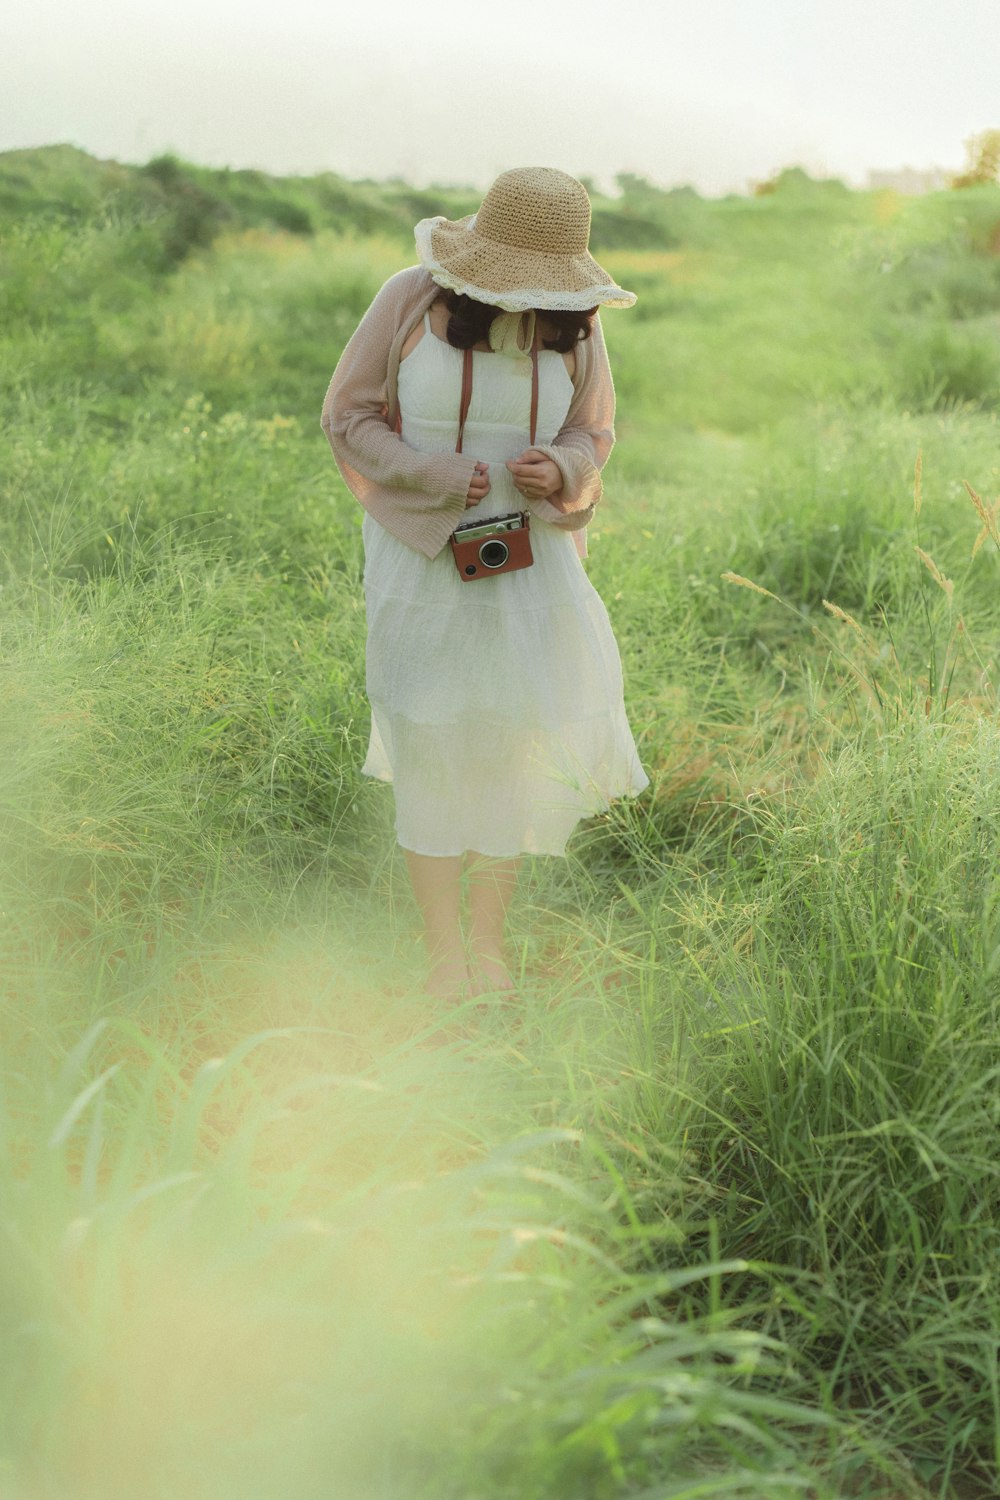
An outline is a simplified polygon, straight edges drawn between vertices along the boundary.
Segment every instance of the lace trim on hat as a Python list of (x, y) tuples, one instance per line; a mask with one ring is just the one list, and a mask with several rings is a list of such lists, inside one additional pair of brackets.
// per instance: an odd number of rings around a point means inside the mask
[(575, 291), (556, 291), (539, 288), (517, 288), (502, 294), (477, 286), (443, 266), (433, 253), (431, 246), (431, 236), (437, 224), (448, 221), (442, 215), (419, 222), (415, 229), (416, 246), (421, 263), (438, 285), (467, 295), (474, 299), (510, 312), (523, 312), (533, 309), (582, 312), (599, 305), (626, 307), (635, 303), (636, 296), (612, 283), (604, 282)]

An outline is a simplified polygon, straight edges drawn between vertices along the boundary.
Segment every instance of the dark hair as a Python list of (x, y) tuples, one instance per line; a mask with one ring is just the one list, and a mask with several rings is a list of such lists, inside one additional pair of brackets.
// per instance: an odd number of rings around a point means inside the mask
[[(488, 341), (489, 326), (502, 310), (498, 307), (478, 301), (464, 294), (445, 288), (442, 297), (451, 315), (446, 329), (447, 339), (452, 346), (462, 349), (470, 348), (476, 343)], [(556, 338), (542, 340), (544, 348), (567, 353), (580, 341), (590, 337), (592, 330), (592, 317), (599, 310), (595, 307), (585, 311), (572, 311), (536, 309), (536, 314), (556, 328)]]

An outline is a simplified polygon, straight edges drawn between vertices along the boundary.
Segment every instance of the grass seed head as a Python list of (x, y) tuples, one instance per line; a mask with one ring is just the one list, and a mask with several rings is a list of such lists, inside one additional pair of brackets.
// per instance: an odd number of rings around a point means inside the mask
[(984, 525), (973, 544), (972, 555), (974, 558), (985, 541), (990, 538), (1000, 549), (1000, 498), (989, 506), (967, 481), (962, 481)]
[(947, 596), (950, 602), (952, 597), (954, 585), (952, 580), (943, 576), (932, 557), (916, 545), (915, 550), (918, 556), (931, 575)]
[(875, 650), (874, 643), (854, 617), (840, 607), (825, 599), (822, 602), (823, 606), (831, 615), (845, 623), (854, 631), (869, 649)]
[(721, 574), (722, 580), (750, 589), (769, 598), (775, 599), (777, 603), (782, 601), (775, 594), (743, 576), (730, 571)]

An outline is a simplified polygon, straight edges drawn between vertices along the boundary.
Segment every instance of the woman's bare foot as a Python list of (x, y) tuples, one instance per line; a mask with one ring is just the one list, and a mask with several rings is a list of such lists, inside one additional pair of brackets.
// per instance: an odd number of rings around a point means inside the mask
[(463, 953), (444, 957), (433, 964), (424, 985), (424, 992), (432, 998), (449, 1001), (458, 1001), (468, 997), (472, 988), (473, 977)]
[(501, 992), (513, 998), (516, 988), (514, 980), (500, 950), (496, 949), (474, 949), (472, 955), (473, 978), (472, 983), (472, 994), (477, 995)]

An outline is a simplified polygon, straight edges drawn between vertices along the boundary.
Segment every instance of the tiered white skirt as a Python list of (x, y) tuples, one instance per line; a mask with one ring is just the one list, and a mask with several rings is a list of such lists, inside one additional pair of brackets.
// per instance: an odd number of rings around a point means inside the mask
[[(470, 850), (501, 859), (523, 853), (561, 855), (579, 819), (605, 810), (613, 799), (639, 793), (648, 785), (625, 714), (620, 656), (605, 606), (586, 575), (570, 533), (538, 521), (532, 523), (533, 567), (472, 582), (461, 581), (449, 546), (433, 560), (402, 544), (369, 516), (364, 519), (368, 694), (372, 712), (371, 736), (363, 773), (393, 783), (399, 844), (422, 855), (451, 856)], [(501, 509), (500, 493), (490, 496), (492, 514)], [(513, 490), (505, 509), (517, 509)]]

